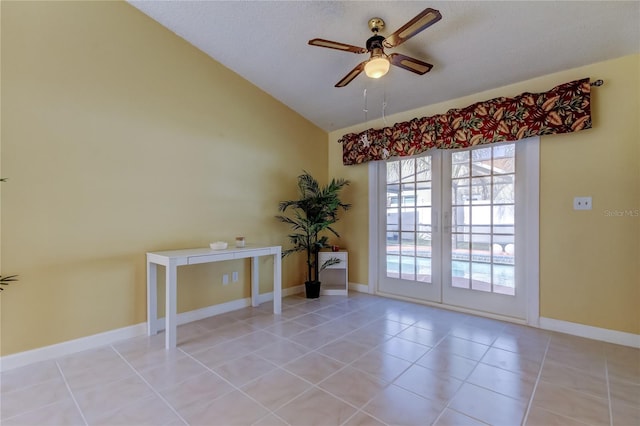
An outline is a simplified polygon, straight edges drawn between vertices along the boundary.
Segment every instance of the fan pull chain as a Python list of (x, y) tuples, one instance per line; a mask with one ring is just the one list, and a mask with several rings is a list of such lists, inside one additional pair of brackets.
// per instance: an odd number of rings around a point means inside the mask
[(386, 119), (386, 109), (387, 105), (386, 98), (386, 83), (384, 83), (383, 86), (383, 93), (382, 112), (382, 118), (385, 125), (385, 127), (389, 127), (387, 122)]
[(363, 92), (363, 105), (364, 119), (365, 123), (368, 121), (367, 116), (368, 111), (367, 106), (367, 89), (365, 88)]

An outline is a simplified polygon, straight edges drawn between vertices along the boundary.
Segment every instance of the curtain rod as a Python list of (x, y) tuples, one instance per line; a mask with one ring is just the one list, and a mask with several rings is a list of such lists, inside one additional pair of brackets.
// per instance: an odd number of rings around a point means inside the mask
[(598, 87), (603, 85), (604, 83), (605, 82), (601, 79), (599, 79), (595, 81), (590, 83), (591, 86), (595, 86)]

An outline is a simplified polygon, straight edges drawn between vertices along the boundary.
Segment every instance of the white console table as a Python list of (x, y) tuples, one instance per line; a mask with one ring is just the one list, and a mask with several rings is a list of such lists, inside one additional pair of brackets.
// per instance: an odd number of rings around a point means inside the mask
[(213, 250), (209, 248), (201, 248), (152, 252), (147, 252), (147, 314), (148, 334), (153, 335), (158, 332), (157, 321), (157, 265), (165, 265), (166, 295), (165, 324), (165, 345), (167, 349), (176, 347), (177, 321), (177, 266), (207, 263), (246, 258), (251, 258), (251, 302), (254, 307), (258, 306), (259, 282), (259, 268), (258, 257), (269, 255), (273, 256), (274, 314), (281, 314), (281, 246), (247, 246), (243, 248), (233, 248), (222, 250)]

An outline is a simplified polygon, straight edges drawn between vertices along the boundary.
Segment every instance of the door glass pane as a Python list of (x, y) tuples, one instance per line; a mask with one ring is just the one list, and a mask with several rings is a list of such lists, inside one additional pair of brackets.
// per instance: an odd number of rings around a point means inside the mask
[(398, 209), (387, 209), (387, 230), (390, 231), (397, 231), (399, 228), (399, 220)]
[(452, 226), (452, 232), (454, 233), (469, 232), (470, 219), (469, 214), (469, 207), (453, 207), (452, 212), (452, 216), (451, 220)]
[(415, 182), (415, 159), (411, 158), (409, 159), (404, 159), (399, 162), (401, 163), (400, 172), (401, 182)]
[(386, 252), (389, 254), (399, 254), (398, 233), (399, 232), (387, 232), (387, 237)]
[(485, 176), (491, 174), (492, 166), (492, 147), (484, 148), (475, 149), (471, 150), (471, 158), (472, 162), (471, 166), (472, 172), (472, 176)]
[(401, 278), (405, 280), (415, 280), (416, 276), (415, 271), (415, 257), (411, 256), (401, 256)]
[(421, 157), (416, 160), (416, 181), (431, 181), (432, 178), (431, 173), (431, 157), (427, 156), (425, 157)]
[(492, 292), (491, 268), (491, 264), (477, 262), (473, 262), (471, 266), (472, 270), (471, 288), (475, 290), (487, 292)]
[(494, 292), (502, 294), (515, 295), (515, 258), (514, 253), (515, 247), (514, 243), (515, 239), (514, 235), (495, 235), (492, 250)]
[(416, 255), (420, 257), (425, 257), (432, 258), (432, 246), (431, 235), (423, 234), (418, 234), (418, 240), (416, 246)]
[(453, 260), (452, 263), (452, 280), (451, 285), (454, 287), (459, 288), (470, 289), (470, 265), (468, 262)]
[(469, 175), (469, 171), (470, 151), (466, 150), (452, 153), (452, 177), (460, 177)]
[(508, 175), (494, 176), (493, 179), (493, 202), (502, 204), (507, 203), (513, 204), (515, 201), (515, 176), (512, 174)]
[(416, 209), (418, 219), (417, 224), (417, 231), (420, 232), (431, 233), (431, 207), (422, 207)]
[[(515, 247), (514, 243), (515, 227), (515, 147), (512, 143), (497, 146), (472, 149), (464, 152), (452, 153), (452, 230), (452, 286), (509, 295), (515, 295)], [(468, 160), (471, 178), (463, 178), (465, 171), (465, 160)]]
[(470, 179), (452, 179), (452, 203), (455, 205), (462, 205), (469, 204), (471, 199), (470, 194)]
[(405, 209), (403, 208), (400, 216), (401, 230), (404, 231), (416, 231), (416, 222), (415, 213), (416, 215), (415, 209)]
[(470, 288), (470, 234), (452, 234), (452, 249), (451, 258), (452, 286), (463, 288)]
[(400, 257), (395, 255), (387, 255), (386, 259), (387, 261), (387, 276), (393, 278), (399, 278), (400, 274)]
[(515, 266), (508, 266), (494, 265), (493, 277), (494, 285), (494, 292), (511, 296), (515, 296)]
[(472, 204), (491, 204), (491, 194), (492, 190), (491, 179), (490, 177), (484, 177), (482, 178), (475, 178), (471, 179), (471, 196), (470, 196)]
[(416, 197), (415, 188), (416, 188), (414, 183), (407, 184), (401, 184), (401, 190), (399, 199), (400, 203), (403, 208), (415, 206), (416, 204)]
[(491, 235), (472, 234), (471, 254), (472, 262), (471, 267), (472, 289), (484, 291), (492, 291), (491, 268)]
[(508, 173), (515, 173), (515, 144), (506, 144), (504, 145), (493, 146), (493, 175)]
[(387, 207), (398, 207), (399, 203), (399, 199), (398, 199), (400, 191), (400, 186), (397, 184), (388, 184), (387, 187)]
[(415, 233), (411, 232), (401, 232), (402, 239), (401, 244), (401, 255), (415, 255)]
[(386, 180), (387, 184), (399, 183), (400, 169), (400, 162), (389, 162), (386, 166), (386, 176), (387, 174)]
[(416, 206), (431, 206), (431, 187), (429, 182), (422, 182), (417, 184), (416, 191)]
[(475, 206), (471, 207), (471, 215), (472, 232), (477, 233), (491, 233), (491, 205), (486, 206)]
[(422, 282), (431, 283), (431, 277), (432, 273), (431, 268), (431, 258), (417, 257), (416, 260), (416, 269), (417, 275), (416, 280)]
[(515, 205), (493, 205), (493, 234), (515, 234)]

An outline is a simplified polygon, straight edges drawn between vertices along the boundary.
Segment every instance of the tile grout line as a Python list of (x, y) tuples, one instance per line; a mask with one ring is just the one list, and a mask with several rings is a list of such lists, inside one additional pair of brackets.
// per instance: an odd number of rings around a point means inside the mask
[[(462, 383), (449, 399), (440, 412), (438, 416), (434, 420), (432, 424), (436, 424), (443, 415), (446, 410), (449, 409), (451, 403), (467, 381), (467, 380), (480, 363), (479, 359), (476, 364), (472, 370), (468, 373), (464, 380), (458, 378)], [(453, 336), (450, 329), (445, 335), (434, 347), (435, 348), (439, 344), (446, 338), (450, 336)], [(460, 413), (466, 416), (482, 422), (481, 420), (471, 416), (465, 413)], [(458, 412), (456, 409), (451, 408), (451, 410)], [(436, 371), (435, 369), (431, 371)]]
[[(55, 401), (33, 408), (27, 410), (11, 416), (0, 420), (0, 425), (5, 422), (11, 420), (15, 420), (15, 418), (32, 413), (57, 404), (63, 403), (65, 401)], [(24, 390), (30, 387), (37, 386), (38, 384), (27, 386), (23, 388), (16, 391)], [(0, 397), (0, 412), (1, 414), (2, 399)], [(41, 383), (49, 382), (53, 380), (47, 380)], [(74, 399), (71, 394), (72, 401)], [(75, 399), (73, 402), (75, 403)]]
[[(254, 423), (254, 424), (258, 422), (262, 419), (271, 415), (273, 415), (288, 424), (284, 419), (275, 412), (290, 403), (297, 398), (313, 390), (313, 389), (325, 392), (338, 400), (356, 409), (353, 415), (346, 419), (343, 424), (360, 412), (362, 412), (375, 419), (380, 421), (380, 420), (349, 402), (327, 390), (320, 387), (319, 384), (329, 378), (333, 376), (345, 368), (351, 365), (351, 363), (345, 363), (320, 352), (317, 350), (338, 340), (345, 336), (338, 337), (315, 349), (300, 344), (291, 340), (287, 337), (278, 336), (265, 329), (262, 330), (277, 337), (281, 337), (282, 339), (302, 346), (310, 351), (296, 358), (289, 361), (282, 365), (275, 365), (277, 369), (281, 370), (311, 385), (311, 387), (294, 396), (289, 400), (277, 407), (277, 410), (272, 410), (261, 403), (227, 380), (223, 376), (219, 376), (234, 388), (242, 393), (269, 411)], [(339, 362), (345, 364), (318, 383), (313, 383), (306, 379), (285, 368), (284, 366), (315, 352), (317, 354)], [(213, 373), (217, 375), (217, 373), (191, 355), (191, 354), (179, 348), (177, 348)], [(259, 348), (249, 353), (254, 354), (269, 362), (271, 361), (259, 355)], [(306, 330), (302, 331), (298, 334), (320, 327), (322, 324), (310, 327)], [(244, 384), (248, 384), (257, 380), (269, 373), (264, 374)], [(380, 345), (376, 345), (369, 349), (365, 354), (370, 352)], [(349, 334), (358, 329), (365, 327), (366, 325), (360, 327), (345, 334)], [(295, 321), (296, 317), (286, 321)], [(307, 315), (304, 314), (300, 316)], [(243, 337), (241, 336), (237, 338)], [(387, 423), (381, 422), (385, 424)]]
[(351, 366), (351, 363), (348, 363), (316, 384), (314, 386), (320, 390), (353, 407), (357, 410), (347, 419), (341, 424), (346, 424), (349, 420), (360, 412), (362, 412), (368, 416), (373, 418), (379, 421), (384, 424), (387, 424), (373, 415), (362, 409), (378, 395), (376, 394), (370, 398), (364, 403), (359, 407), (328, 390), (320, 387), (319, 385), (335, 375), (341, 371), (347, 368), (353, 368), (361, 372), (366, 375), (386, 383), (385, 388), (392, 384), (391, 383), (371, 375), (368, 373), (355, 367)]
[(58, 361), (55, 361), (57, 367), (61, 375), (65, 385), (81, 417), (84, 422), (85, 425), (89, 425), (89, 424), (85, 416), (70, 387), (66, 378), (66, 377), (59, 364)]
[[(381, 350), (383, 342), (370, 346), (368, 344), (362, 346), (369, 346), (367, 350), (354, 360), (347, 362), (321, 352), (322, 349), (340, 340), (352, 335), (356, 336), (358, 331), (365, 329), (374, 322), (384, 319), (390, 322), (399, 324), (405, 327), (401, 330), (393, 334), (382, 333), (390, 339), (395, 338), (404, 341), (424, 346), (429, 349), (414, 361), (411, 361), (409, 366), (389, 381), (383, 380), (387, 387), (394, 383), (401, 375), (406, 373), (407, 369), (415, 365), (419, 365), (418, 361), (438, 347), (444, 340), (450, 337), (478, 344), (508, 352), (518, 354), (502, 347), (493, 346), (495, 345), (499, 336), (494, 338), (492, 343), (487, 345), (483, 342), (479, 342), (472, 340), (473, 336), (468, 336), (463, 337), (455, 335), (455, 331), (450, 329), (432, 346), (423, 344), (418, 341), (414, 341), (399, 335), (406, 329), (412, 327), (428, 330), (435, 332), (436, 329), (421, 327), (419, 321), (408, 325), (404, 320), (398, 320), (398, 317), (388, 318), (384, 312), (382, 312), (376, 304), (368, 303), (353, 307), (355, 310), (347, 314), (340, 315), (335, 318), (327, 318), (327, 322), (311, 326), (306, 324), (296, 323), (308, 328), (304, 331), (291, 335), (281, 336), (277, 334), (272, 330), (266, 330), (272, 325), (265, 327), (259, 326), (255, 326), (251, 322), (255, 317), (238, 318), (234, 319), (234, 323), (243, 323), (253, 328), (248, 331), (243, 331), (244, 334), (240, 335), (231, 339), (219, 342), (210, 347), (200, 349), (192, 353), (180, 348), (176, 348), (182, 353), (204, 367), (209, 373), (221, 378), (225, 382), (230, 384), (231, 390), (214, 399), (216, 400), (236, 390), (262, 407), (266, 409), (266, 412), (252, 423), (254, 426), (269, 419), (280, 421), (288, 425), (294, 424), (298, 419), (290, 420), (292, 423), (286, 421), (275, 412), (306, 393), (314, 390), (325, 392), (340, 401), (356, 409), (348, 418), (341, 423), (343, 425), (353, 421), (358, 416), (368, 416), (378, 421), (386, 423), (364, 410), (364, 407), (380, 395), (379, 391), (359, 408), (360, 404), (356, 405), (344, 400), (330, 391), (326, 390), (321, 387), (322, 383), (331, 377), (338, 376), (346, 368), (353, 367), (354, 362), (367, 354), (377, 350)], [(258, 336), (262, 338), (255, 341), (247, 339), (248, 346), (246, 355), (252, 354), (266, 361), (275, 366), (275, 368), (257, 376), (248, 381), (237, 386), (232, 383), (213, 370), (214, 367), (209, 368), (194, 357), (201, 351), (205, 351), (215, 346), (227, 344), (234, 340), (243, 338), (259, 332), (265, 332), (264, 336)], [(240, 386), (244, 387), (248, 384), (258, 380), (273, 371), (279, 371), (284, 371), (309, 384), (309, 388), (301, 392), (297, 392), (287, 401), (281, 404), (272, 410), (250, 396), (240, 389)], [(329, 321), (338, 322), (349, 322), (348, 316), (352, 313), (357, 313), (368, 316), (371, 315), (372, 319), (367, 323), (359, 326), (330, 340), (316, 348), (312, 348), (293, 341), (291, 338), (296, 335), (311, 330), (323, 331)], [(284, 366), (299, 359), (312, 354), (319, 355), (343, 363), (342, 367), (325, 377), (317, 383), (313, 383), (301, 376), (286, 369)], [(267, 343), (257, 347), (266, 335), (272, 335), (282, 340), (283, 345), (288, 344), (286, 343), (299, 345), (307, 351), (305, 354), (287, 360), (282, 364), (272, 362), (260, 355), (261, 350), (272, 343)], [(546, 363), (551, 361), (547, 361), (548, 351), (553, 349), (550, 345), (552, 341), (551, 337), (547, 336), (547, 340), (537, 374), (522, 421), (523, 426), (527, 421), (533, 407), (533, 403), (535, 396), (542, 381), (541, 376)], [(612, 393), (612, 389), (611, 376), (608, 370), (609, 360), (605, 358), (605, 375), (607, 394), (606, 399), (608, 403), (609, 415), (609, 425), (613, 426), (613, 412), (612, 401), (615, 397)], [(78, 402), (83, 398), (76, 399), (67, 379), (61, 368), (61, 364), (55, 361), (56, 368), (63, 378), (66, 387), (85, 425), (89, 424)], [(455, 397), (461, 391), (458, 389), (444, 406), (434, 421), (436, 423), (442, 420), (446, 410), (448, 409), (454, 412), (463, 414), (472, 418), (476, 418), (462, 412), (451, 408), (450, 404)], [(318, 307), (313, 311), (309, 311), (295, 317), (287, 319), (283, 322), (297, 323), (296, 320), (306, 315), (314, 314), (325, 317), (321, 313), (316, 314), (319, 310), (329, 309), (333, 306), (337, 308), (337, 304), (325, 305)], [(157, 395), (175, 412), (184, 424), (189, 424), (174, 408), (168, 401), (163, 398), (159, 391), (142, 377), (141, 378), (153, 391)], [(463, 384), (468, 382), (469, 378), (482, 362), (483, 356), (479, 359), (469, 358), (467, 356), (457, 355), (467, 359), (472, 360), (476, 364), (462, 381)], [(116, 352), (135, 373), (140, 377), (141, 373), (128, 362), (120, 352), (111, 345), (106, 345)], [(406, 361), (410, 360), (401, 356), (393, 355), (382, 351), (390, 357), (396, 358)], [(430, 399), (396, 384), (397, 386), (423, 398)], [(300, 310), (306, 306), (303, 304), (289, 306)], [(513, 371), (499, 366), (492, 366), (498, 369), (509, 372), (514, 373)], [(510, 397), (510, 395), (503, 394), (499, 391), (488, 389), (499, 394)], [(216, 331), (202, 328), (202, 331), (209, 333)], [(174, 383), (178, 384), (191, 379), (187, 378)], [(439, 371), (428, 367), (421, 366), (431, 371)], [(373, 375), (363, 370), (357, 369), (367, 375)], [(208, 400), (201, 400), (205, 405), (209, 404)], [(354, 321), (360, 322), (360, 318), (353, 317)], [(340, 301), (338, 306), (342, 307), (343, 305)], [(222, 361), (221, 365), (229, 361)], [(165, 389), (161, 385), (158, 389)], [(560, 415), (566, 416), (566, 414), (556, 413)], [(126, 407), (132, 404), (125, 404)], [(502, 331), (505, 331), (504, 325)], [(54, 405), (55, 403), (45, 405)], [(547, 410), (553, 413), (553, 410)], [(468, 325), (473, 326), (470, 322)], [(340, 328), (341, 332), (345, 331)], [(204, 372), (200, 374), (208, 374)], [(523, 403), (527, 400), (523, 399)], [(198, 324), (196, 328), (200, 327)]]
[[(242, 390), (240, 387), (235, 385), (208, 366), (193, 356), (191, 353), (187, 352), (180, 347), (175, 348), (187, 356), (186, 357), (191, 359), (202, 366), (207, 370), (207, 373), (213, 374), (228, 384), (233, 389), (228, 392), (222, 394), (211, 400), (210, 403), (211, 403), (236, 391), (241, 393), (268, 411), (266, 414), (258, 418), (252, 425), (256, 424), (269, 415), (273, 415), (288, 425), (290, 425), (272, 410), (267, 407)], [(268, 372), (255, 378), (242, 385), (243, 386), (258, 380), (269, 373)], [(271, 363), (277, 367), (273, 371), (279, 369), (284, 370), (279, 365)], [(256, 352), (254, 351), (247, 353), (252, 355)], [(191, 423), (185, 422), (188, 426)], [(266, 362), (271, 362), (263, 358)], [(186, 379), (180, 383), (190, 379)], [(243, 337), (242, 335), (237, 338)], [(219, 344), (225, 343), (224, 341)], [(291, 401), (287, 401), (288, 404)]]
[[(383, 421), (379, 418), (365, 411), (361, 408), (358, 408), (355, 413), (340, 424), (340, 426), (344, 426), (345, 425), (351, 420), (357, 416), (360, 413), (372, 418), (377, 421), (386, 426), (393, 426)], [(367, 401), (367, 403), (365, 405), (369, 403)]]
[[(313, 389), (325, 392), (340, 401), (356, 409), (353, 415), (344, 421), (343, 424), (360, 412), (362, 412), (375, 419), (380, 420), (370, 414), (365, 412), (361, 409), (349, 402), (327, 390), (324, 389), (319, 386), (320, 383), (333, 376), (345, 368), (351, 365), (353, 361), (350, 363), (344, 363), (344, 362), (331, 357), (320, 352), (318, 350), (344, 337), (344, 335), (331, 340), (317, 348), (310, 348), (304, 345), (300, 345), (310, 350), (309, 352), (298, 357), (286, 363), (281, 366), (276, 365), (276, 368), (284, 371), (305, 382), (309, 383), (311, 386), (311, 388), (307, 389), (279, 406), (276, 410), (281, 408), (292, 402), (294, 400), (302, 395), (309, 392)], [(312, 353), (316, 353), (316, 354), (328, 357), (330, 359), (335, 360), (345, 365), (325, 378), (318, 383), (314, 383), (286, 369), (284, 366)], [(234, 385), (229, 382), (235, 388), (268, 410), (269, 414), (261, 417), (261, 419), (271, 414), (284, 421), (275, 411), (270, 409), (259, 402)], [(323, 324), (319, 324), (311, 327), (297, 334), (303, 333), (310, 330), (318, 328), (319, 329)], [(346, 335), (366, 326), (370, 324), (366, 324), (359, 327), (345, 334)], [(287, 337), (282, 337), (283, 339), (293, 343), (300, 344), (291, 340)], [(251, 353), (259, 356), (259, 349), (252, 351)], [(365, 354), (370, 352), (374, 350), (379, 344), (369, 349)], [(380, 318), (376, 317), (373, 321), (383, 318), (384, 316), (380, 314)], [(289, 321), (294, 321), (299, 317), (295, 317), (288, 320)], [(315, 312), (315, 311), (300, 315), (303, 316)], [(259, 379), (259, 377), (255, 379), (246, 383), (250, 383), (254, 381)], [(328, 321), (332, 321), (333, 319), (328, 318)], [(272, 334), (267, 330), (263, 330), (266, 332)], [(207, 368), (207, 366), (201, 363), (201, 364)], [(374, 398), (372, 397), (367, 403)], [(286, 420), (285, 423), (290, 424)], [(341, 315), (339, 318), (346, 315)], [(356, 312), (360, 310), (361, 309), (357, 309)], [(184, 351), (185, 354), (190, 355)], [(256, 420), (260, 422), (260, 419)], [(300, 323), (298, 324), (305, 325)], [(266, 360), (265, 358), (261, 357), (262, 358)], [(381, 422), (385, 424), (385, 422)]]
[[(373, 396), (362, 405), (362, 407), (358, 407), (329, 391), (319, 386), (321, 383), (336, 375), (341, 371), (347, 368), (352, 368), (361, 372), (366, 375), (376, 379), (385, 383), (385, 388), (391, 385), (393, 381), (388, 381), (372, 375), (369, 373), (359, 368), (352, 365), (354, 362), (372, 352), (379, 349), (380, 346), (392, 338), (397, 337), (398, 332), (396, 335), (388, 335), (392, 336), (384, 342), (373, 345), (364, 353), (355, 359), (347, 363), (318, 351), (322, 348), (340, 339), (338, 338), (329, 342), (312, 351), (344, 364), (341, 368), (337, 370), (316, 384), (314, 386), (345, 403), (356, 408), (356, 411), (347, 419), (341, 424), (345, 424), (359, 413), (362, 413), (386, 425), (387, 423), (378, 418), (370, 413), (366, 412), (363, 408), (374, 399), (377, 395)], [(341, 338), (369, 325), (371, 324), (367, 324), (359, 327), (342, 336)], [(379, 317), (377, 317), (370, 322), (373, 322), (385, 318), (383, 314)], [(386, 355), (406, 361), (405, 359), (389, 354)], [(397, 376), (398, 377), (406, 371), (410, 366)]]
[[(268, 413), (258, 418), (255, 423), (259, 421), (270, 414), (272, 414), (278, 418), (281, 419), (275, 412), (267, 407), (259, 401), (254, 398), (250, 395), (245, 392), (238, 386), (232, 383), (227, 379), (219, 374), (202, 362), (189, 353), (185, 351), (178, 347), (177, 349), (184, 353), (188, 357), (202, 366), (208, 371), (221, 379), (231, 386), (233, 390), (217, 397), (211, 400), (210, 403), (212, 403), (217, 400), (232, 393), (232, 392), (237, 391), (268, 411)], [(270, 372), (267, 372), (244, 384), (247, 384), (259, 379)], [(281, 367), (275, 364), (271, 363), (272, 364), (281, 369)], [(186, 424), (189, 425), (189, 423), (185, 421)], [(255, 351), (249, 353), (253, 354)], [(289, 423), (285, 421), (287, 424)]]
[(608, 371), (608, 358), (609, 357), (605, 356), (605, 377), (607, 388), (607, 395), (609, 412), (610, 426), (613, 426), (613, 413), (611, 395), (610, 385), (610, 381)]
[[(178, 417), (185, 425), (190, 425), (165, 398), (155, 387), (150, 384), (132, 364), (130, 364), (128, 360), (114, 347), (111, 344), (110, 346), (118, 355), (134, 372), (152, 391), (157, 396), (170, 408), (170, 410), (174, 412)], [(132, 405), (133, 403), (124, 406)], [(115, 412), (116, 410), (112, 411)]]
[(531, 408), (536, 391), (543, 371), (544, 365), (549, 348), (551, 341), (550, 336), (546, 345), (544, 354), (541, 362), (539, 371), (530, 397), (528, 402), (526, 411), (521, 424), (525, 425), (528, 419)]
[[(499, 336), (499, 332), (489, 345), (471, 340), (466, 338), (457, 336), (452, 334), (453, 326), (438, 340), (436, 344), (431, 347), (422, 357), (412, 363), (412, 366), (417, 365), (437, 373), (437, 370), (417, 364), (417, 361), (428, 354), (435, 349), (446, 339), (450, 337), (455, 338), (482, 345), (487, 347), (482, 357), (478, 360), (466, 357), (466, 356), (455, 354), (460, 357), (473, 361), (475, 365), (472, 370), (468, 373), (464, 379), (458, 379), (454, 377), (453, 378), (461, 381), (461, 384), (455, 392), (444, 405), (437, 417), (436, 417), (432, 423), (434, 426), (444, 414), (447, 409), (457, 412), (467, 417), (471, 418), (480, 422), (486, 423), (481, 420), (471, 416), (465, 413), (461, 413), (453, 408), (449, 408), (451, 403), (465, 383), (468, 383), (467, 380), (481, 363), (481, 360), (489, 349), (493, 347), (493, 345)], [(429, 399), (401, 386), (400, 387), (416, 395)], [(500, 330), (501, 331), (505, 328), (502, 326)], [(412, 325), (418, 324), (419, 321)]]

